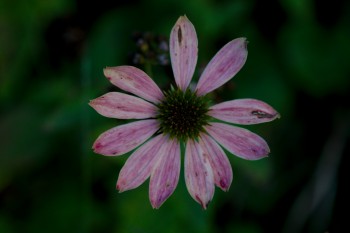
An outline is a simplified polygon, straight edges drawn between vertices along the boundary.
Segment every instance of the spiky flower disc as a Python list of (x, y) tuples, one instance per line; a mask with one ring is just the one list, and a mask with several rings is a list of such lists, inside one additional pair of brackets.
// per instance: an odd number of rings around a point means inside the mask
[(187, 141), (187, 139), (196, 139), (199, 135), (200, 132), (204, 132), (203, 126), (207, 125), (209, 117), (206, 113), (207, 113), (209, 109), (208, 102), (204, 96), (198, 97), (195, 92), (188, 89), (185, 91), (178, 89), (171, 88), (168, 92), (165, 92), (165, 97), (163, 101), (157, 105), (158, 109), (158, 113), (156, 117), (160, 123), (160, 131), (165, 134), (169, 134), (170, 138), (175, 138), (178, 140)]

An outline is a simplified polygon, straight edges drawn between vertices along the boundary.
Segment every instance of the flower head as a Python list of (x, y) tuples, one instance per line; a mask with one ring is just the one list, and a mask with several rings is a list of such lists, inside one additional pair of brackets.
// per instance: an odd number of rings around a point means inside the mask
[[(171, 32), (170, 39), (170, 57), (176, 84), (176, 88), (162, 92), (149, 76), (141, 70), (131, 66), (108, 67), (104, 69), (104, 74), (110, 82), (121, 89), (134, 95), (125, 94), (117, 92), (111, 92), (91, 101), (90, 105), (100, 114), (107, 117), (122, 119), (139, 119), (137, 121), (112, 128), (99, 136), (93, 145), (93, 149), (96, 153), (108, 156), (118, 156), (136, 149), (127, 160), (120, 172), (116, 187), (120, 192), (136, 188), (150, 177), (149, 196), (151, 204), (154, 208), (159, 208), (174, 191), (179, 180), (181, 157), (180, 146), (182, 142), (185, 146), (184, 170), (186, 186), (191, 196), (205, 209), (213, 197), (215, 185), (225, 191), (229, 189), (232, 179), (232, 170), (228, 159), (222, 147), (238, 157), (250, 160), (256, 160), (268, 156), (269, 148), (266, 142), (259, 136), (247, 130), (228, 123), (247, 125), (272, 121), (280, 116), (269, 104), (253, 99), (237, 99), (210, 106), (206, 94), (221, 86), (232, 78), (243, 66), (247, 57), (247, 43), (245, 38), (240, 38), (233, 40), (224, 46), (212, 59), (203, 72), (195, 89), (191, 90), (189, 86), (196, 66), (198, 49), (198, 42), (195, 28), (185, 15), (178, 19)], [(215, 121), (212, 119), (217, 119), (227, 123)]]

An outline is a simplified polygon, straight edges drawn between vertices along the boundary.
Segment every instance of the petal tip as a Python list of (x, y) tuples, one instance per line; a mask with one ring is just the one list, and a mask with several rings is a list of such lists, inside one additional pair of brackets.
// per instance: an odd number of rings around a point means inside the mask
[(95, 142), (92, 147), (92, 148), (94, 151), (95, 153), (97, 149), (98, 151), (102, 146), (103, 145), (99, 142)]
[(186, 14), (183, 15), (178, 18), (178, 21), (179, 23), (183, 21), (189, 21), (188, 16), (187, 18)]
[(267, 149), (263, 151), (262, 155), (257, 157), (257, 159), (260, 159), (269, 157), (270, 151), (270, 150), (268, 147)]
[(111, 80), (111, 73), (112, 71), (110, 67), (107, 67), (103, 69), (103, 73), (105, 77), (109, 80)]
[(93, 101), (95, 100), (90, 100), (88, 103), (89, 106), (93, 107)]
[(265, 111), (267, 112), (261, 111), (253, 111), (252, 113), (256, 115), (257, 115), (258, 118), (262, 119), (266, 119), (268, 121), (272, 121), (276, 119), (279, 119), (281, 117), (279, 113), (275, 110), (273, 108), (269, 111)]
[(153, 209), (156, 210), (160, 209), (159, 208), (158, 206), (153, 206), (155, 205), (151, 204)]
[(151, 205), (153, 209), (159, 209), (163, 203), (164, 202), (159, 202), (151, 200), (150, 203), (151, 201)]
[(247, 38), (245, 37), (241, 37), (237, 39), (241, 40), (243, 45), (247, 45), (249, 42)]
[(238, 46), (247, 52), (248, 48), (247, 49), (249, 42), (246, 37), (239, 37), (241, 38), (237, 38), (232, 41), (234, 41), (238, 42)]
[(120, 181), (117, 181), (116, 188), (117, 191), (118, 189), (118, 193), (123, 193), (123, 192), (128, 190), (125, 188), (125, 181), (123, 186), (123, 183), (122, 185)]
[(202, 199), (197, 195), (195, 195), (195, 197), (196, 201), (200, 204), (203, 210), (206, 210), (210, 202), (210, 200), (209, 200), (206, 202), (202, 201)]
[(103, 73), (105, 74), (109, 72), (110, 68), (111, 67), (106, 67), (104, 68), (103, 69)]
[(219, 183), (219, 187), (225, 192), (227, 192), (229, 190), (230, 186), (230, 182), (224, 179), (221, 179)]
[(94, 152), (94, 153), (104, 155), (106, 155), (103, 150), (104, 149), (104, 145), (99, 141), (95, 141), (92, 147), (92, 148)]
[(156, 210), (158, 210), (160, 208), (160, 204), (159, 206), (157, 205), (155, 205), (151, 204), (153, 209)]
[(99, 154), (105, 156), (115, 156), (120, 155), (120, 152), (116, 150), (114, 151), (107, 151), (105, 145), (104, 145), (100, 142), (95, 142), (92, 147), (92, 148), (94, 152), (94, 153)]
[(94, 109), (96, 110), (96, 106), (98, 105), (98, 99), (100, 98), (95, 98), (97, 99), (93, 99), (88, 102), (88, 105)]

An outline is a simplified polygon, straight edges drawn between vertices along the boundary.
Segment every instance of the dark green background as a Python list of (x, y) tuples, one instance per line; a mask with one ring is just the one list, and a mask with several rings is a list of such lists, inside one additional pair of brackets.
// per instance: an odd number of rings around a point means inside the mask
[[(288, 233), (309, 232), (341, 232), (348, 227), (346, 217), (349, 207), (348, 197), (350, 116), (349, 102), (350, 76), (350, 2), (345, 0), (325, 1), (297, 0), (271, 1), (249, 0), (222, 1), (178, 0), (167, 1), (153, 0), (144, 1), (22, 0), (0, 0), (0, 233), (25, 232), (123, 232), (127, 233), (188, 232)], [(174, 193), (159, 210), (153, 210), (148, 199), (148, 181), (137, 189), (120, 194), (114, 189), (119, 171), (128, 156), (106, 157), (92, 153), (91, 145), (99, 134), (123, 121), (102, 117), (87, 105), (88, 101), (116, 88), (105, 79), (102, 72), (103, 67), (130, 64), (130, 54), (137, 49), (131, 35), (135, 32), (151, 32), (169, 37), (170, 31), (179, 16), (186, 14), (196, 28), (199, 39), (199, 52), (198, 69), (203, 68), (214, 54), (226, 43), (235, 38), (245, 36), (249, 41), (249, 55), (245, 66), (229, 83), (214, 92), (215, 102), (237, 98), (256, 98), (267, 102), (280, 112), (282, 118), (271, 123), (246, 127), (265, 138), (271, 149), (270, 157), (257, 161), (245, 161), (229, 154), (235, 177), (228, 193), (217, 190), (207, 211), (203, 211), (186, 190), (182, 169), (180, 182)], [(163, 88), (174, 82), (168, 71), (169, 67), (153, 66), (153, 79)]]

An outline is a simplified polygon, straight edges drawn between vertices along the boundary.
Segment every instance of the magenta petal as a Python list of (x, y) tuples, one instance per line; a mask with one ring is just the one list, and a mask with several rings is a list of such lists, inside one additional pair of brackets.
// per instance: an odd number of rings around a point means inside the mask
[(252, 124), (257, 124), (271, 121), (279, 117), (279, 115), (277, 111), (267, 104), (261, 101), (253, 99), (238, 99), (236, 100), (228, 101), (212, 106), (208, 114), (209, 115), (218, 119), (232, 123), (247, 125)]
[(246, 38), (237, 38), (227, 44), (214, 56), (205, 69), (202, 74), (200, 78), (196, 89), (199, 96), (204, 95), (210, 92), (219, 87), (231, 79), (242, 67), (244, 65), (247, 58), (248, 51), (247, 50), (247, 43)]
[(205, 127), (208, 133), (219, 143), (229, 151), (239, 157), (249, 160), (255, 160), (260, 159), (267, 156), (270, 151), (268, 146), (266, 142), (259, 136), (245, 129), (221, 123), (211, 123), (211, 125)]
[(189, 192), (193, 199), (197, 201), (201, 205), (203, 209), (206, 209), (214, 194), (214, 187), (215, 189), (214, 181), (214, 177), (208, 154), (206, 154), (198, 143), (192, 140), (189, 140), (186, 145), (185, 162), (185, 180), (187, 188)]
[(180, 160), (181, 162), (180, 153), (180, 145), (176, 140), (172, 140), (168, 139), (164, 144), (159, 154), (157, 164), (155, 165), (151, 174), (149, 192), (149, 197), (153, 208), (159, 208), (165, 201), (174, 191), (178, 183), (180, 171)]
[(192, 78), (195, 68), (197, 62), (198, 50), (198, 42), (196, 33), (195, 29), (193, 25), (186, 16), (181, 16), (177, 21), (173, 28), (171, 32), (170, 39), (170, 53), (172, 66), (175, 79), (177, 85), (181, 90), (185, 90), (188, 86)]
[(156, 106), (140, 98), (129, 95), (123, 93), (115, 92), (110, 92), (100, 97), (90, 101), (90, 106), (92, 107), (100, 114), (107, 117), (122, 119), (141, 119), (153, 117), (156, 115)]
[(119, 126), (113, 128), (105, 132), (99, 136), (96, 140), (93, 145), (94, 152), (100, 154), (108, 156), (114, 156), (121, 155), (128, 152), (132, 150), (143, 143), (150, 137), (159, 129), (159, 125), (157, 121), (152, 119), (153, 120), (143, 120), (126, 124)]
[(158, 135), (158, 136), (150, 140), (143, 145), (134, 152), (127, 160), (120, 172), (117, 183), (117, 189), (121, 192), (136, 188), (144, 182), (150, 175), (153, 168), (157, 162), (157, 160), (159, 157), (159, 150), (165, 142), (166, 138), (162, 135)]
[(200, 137), (199, 143), (203, 150), (208, 156), (213, 172), (214, 176), (215, 184), (219, 187), (224, 191), (228, 190), (231, 184), (232, 180), (232, 170), (231, 165), (225, 153), (221, 147), (210, 137), (205, 134), (201, 134)]
[(129, 66), (118, 66), (116, 67), (108, 67), (104, 69), (104, 75), (109, 79), (111, 83), (123, 90), (132, 93), (149, 101), (154, 103), (158, 103), (164, 98), (163, 94), (159, 88), (154, 82), (146, 73), (139, 69), (135, 67)]

